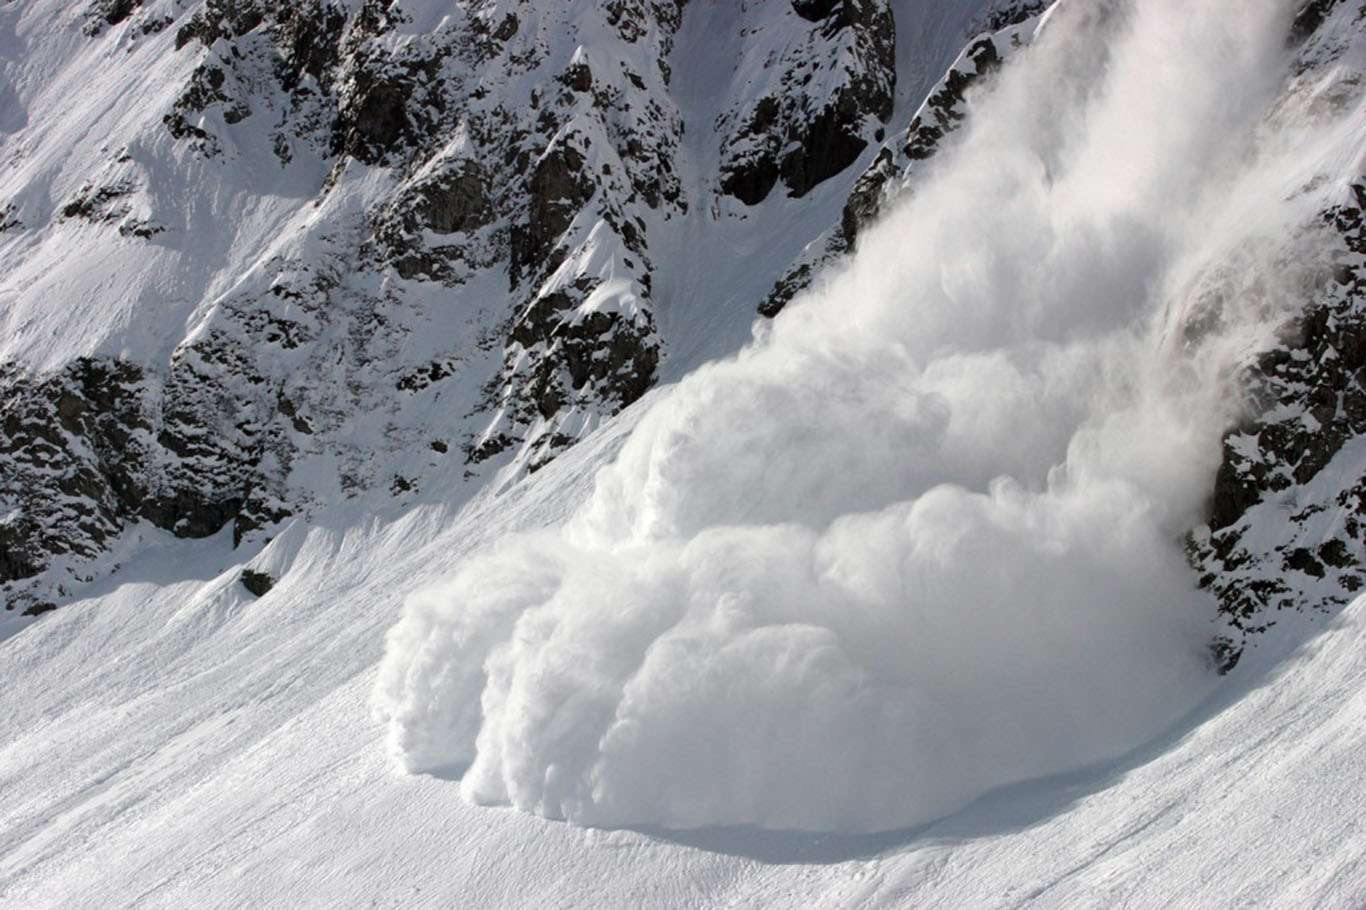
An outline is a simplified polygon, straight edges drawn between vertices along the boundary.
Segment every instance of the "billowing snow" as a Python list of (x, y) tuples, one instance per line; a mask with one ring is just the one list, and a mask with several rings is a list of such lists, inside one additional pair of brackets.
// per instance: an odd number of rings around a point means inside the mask
[(446, 777), (396, 774), (366, 709), (383, 635), (407, 590), (450, 572), (469, 550), (505, 533), (556, 521), (585, 496), (594, 471), (636, 415), (632, 413), (504, 497), (483, 497), (459, 515), (426, 507), (386, 525), (338, 518), (337, 526), (291, 530), (252, 563), (281, 575), (270, 594), (255, 600), (237, 582), (237, 565), (219, 573), (230, 543), (171, 542), (128, 563), (95, 597), (60, 609), (5, 643), (0, 750), (0, 906), (19, 908), (454, 907), (983, 907), (1354, 906), (1366, 892), (1366, 835), (1358, 809), (1366, 800), (1366, 601), (1356, 603), (1326, 627), (1288, 622), (1172, 732), (1115, 761), (1078, 773), (993, 792), (957, 814), (918, 828), (858, 838), (714, 828), (685, 832), (588, 830), (454, 799)]
[[(1211, 608), (1182, 556), (1182, 531), (1196, 525), (1220, 455), (1221, 432), (1235, 417), (1237, 368), (1290, 312), (1313, 264), (1293, 240), (1324, 200), (1285, 191), (1317, 175), (1298, 163), (1308, 116), (1293, 105), (1266, 121), (1281, 86), (1285, 9), (1275, 4), (1150, 2), (1122, 16), (1098, 16), (1093, 5), (1063, 7), (973, 120), (978, 125), (917, 196), (868, 236), (848, 267), (798, 303), (739, 356), (700, 369), (663, 394), (597, 479), (591, 499), (558, 531), (508, 539), (467, 561), (451, 583), (415, 597), (390, 636), (375, 699), (403, 767), (460, 777), (463, 796), (593, 825), (748, 826), (871, 832), (927, 822), (998, 786), (1074, 768), (1127, 751), (1164, 730), (1210, 691)], [(1315, 121), (1314, 132), (1345, 143), (1351, 129)]]

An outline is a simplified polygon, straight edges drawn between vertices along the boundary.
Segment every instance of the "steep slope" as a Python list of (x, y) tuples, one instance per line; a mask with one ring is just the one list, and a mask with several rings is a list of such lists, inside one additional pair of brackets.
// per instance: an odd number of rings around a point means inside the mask
[[(1360, 0), (1283, 4), (1266, 67), (1220, 73), (1247, 42), (1206, 40), (1177, 67), (1139, 67), (1181, 103), (1148, 106), (1147, 82), (1098, 122), (1083, 194), (1064, 193), (1077, 157), (1026, 154), (1069, 145), (1070, 75), (1107, 71), (1110, 44), (1082, 42), (1051, 71), (1008, 82), (1056, 23), (988, 17), (970, 4), (895, 3), (897, 79), (885, 124), (875, 107), (847, 122), (866, 145), (844, 170), (796, 196), (782, 169), (756, 206), (721, 191), (716, 118), (740, 124), (767, 94), (728, 69), (746, 39), (784, 61), (788, 45), (755, 28), (773, 6), (691, 2), (669, 33), (680, 214), (637, 200), (651, 252), (649, 298), (635, 293), (660, 342), (654, 379), (668, 382), (739, 345), (774, 282), (806, 265), (834, 270), (758, 329), (758, 348), (625, 406), (608, 394), (576, 428), (539, 415), (526, 435), (503, 378), (557, 349), (524, 327), (539, 290), (573, 273), (511, 279), (513, 231), (569, 213), (564, 263), (625, 256), (600, 184), (583, 207), (532, 214), (488, 217), (468, 171), (446, 172), (436, 199), (391, 207), (432, 158), (399, 142), (417, 165), (363, 160), (386, 130), (388, 103), (339, 102), (317, 77), (336, 61), (296, 28), (307, 20), (359, 35), (373, 9), (300, 21), (276, 11), (186, 38), (181, 59), (154, 3), (97, 5), (95, 18), (41, 3), (0, 9), (0, 42), (45, 48), (4, 71), (5, 164), (33, 177), (1, 220), (16, 273), (5, 285), (3, 570), (12, 604), (64, 603), (0, 643), (0, 905), (21, 907), (398, 905), (601, 906), (1353, 906), (1363, 899), (1363, 600), (1350, 601), (1360, 566), (1359, 347), (1363, 25)], [(1058, 619), (1038, 590), (1147, 610), (1158, 585), (1188, 607), (1173, 665), (1188, 672), (1220, 634), (1219, 663), (1176, 678), (1138, 646), (1136, 686), (1173, 695), (1158, 723), (1084, 751), (1057, 735), (1041, 763), (1038, 729), (1001, 748), (1026, 771), (1003, 775), (968, 749), (949, 755), (941, 804), (892, 815), (917, 827), (864, 835), (759, 830), (756, 825), (858, 830), (886, 826), (861, 804), (832, 824), (828, 799), (905, 769), (908, 749), (883, 766), (816, 779), (792, 776), (805, 754), (763, 741), (752, 792), (800, 780), (805, 798), (767, 815), (731, 799), (693, 819), (637, 811), (638, 830), (580, 828), (532, 815), (563, 814), (578, 756), (549, 750), (622, 668), (600, 656), (655, 657), (666, 649), (610, 637), (678, 577), (674, 538), (708, 524), (788, 525), (765, 565), (784, 565), (837, 515), (868, 510), (947, 477), (959, 485), (936, 504), (978, 504), (922, 536), (918, 580), (933, 585), (935, 560), (955, 568), (953, 592), (1007, 590), (1038, 624), (972, 623), (976, 612), (919, 614), (913, 636), (863, 636), (902, 663), (907, 642), (940, 683), (984, 678), (1023, 700), (1009, 657), (1036, 654), (1079, 672), (1061, 698), (1093, 721), (1091, 677), (1129, 659), (1131, 639)], [(587, 637), (561, 635), (570, 675), (523, 673), (524, 693), (546, 680), (560, 700), (524, 740), (496, 685), (460, 703), (498, 718), (509, 748), (483, 768), (481, 797), (531, 812), (477, 807), (459, 798), (461, 762), (400, 775), (383, 748), (406, 718), (371, 718), (371, 694), (403, 682), (439, 695), (469, 693), (392, 646), (382, 680), (383, 635), (403, 614), (454, 634), (446, 579), (467, 579), (459, 607), (483, 604), (481, 551), (512, 552), (566, 524), (610, 578), (626, 563), (666, 569), (621, 600), (558, 598), (612, 614)], [(1013, 115), (981, 125), (1010, 174), (1072, 216), (1022, 232), (991, 230), (1002, 169), (983, 167), (982, 199), (949, 210), (936, 230), (887, 202), (904, 181), (917, 205), (935, 205), (944, 171), (909, 153), (926, 124), (972, 147), (972, 114), (991, 99), (962, 89), (994, 55), (1025, 122), (1064, 134), (1023, 144)], [(1157, 403), (1208, 405), (1204, 392), (1251, 389), (1234, 410), (1123, 412), (1073, 447), (1079, 387), (1108, 406), (1139, 378), (1122, 343), (1068, 371), (1031, 370), (1120, 324), (1161, 367), (1201, 363), (1227, 369), (1157, 371)], [(159, 204), (80, 172), (106, 154), (70, 131), (101, 108), (147, 127)], [(70, 122), (53, 73), (100, 56), (148, 72), (137, 110), (120, 106), (118, 86), (94, 86)], [(375, 35), (406, 92), (431, 89), (423, 63), (438, 22), (417, 13)], [(1117, 479), (1083, 525), (1064, 507), (1022, 524), (1064, 463)], [(898, 543), (877, 521), (844, 516), (852, 538), (888, 545), (836, 574), (885, 592)], [(749, 674), (712, 705), (763, 734), (766, 722), (827, 717), (813, 698), (780, 713), (731, 713), (760, 689)], [(507, 19), (564, 23), (562, 7), (455, 5), (451, 21), (475, 11), (494, 42)], [(880, 55), (818, 17), (827, 4), (794, 5), (792, 48), (828, 27), (843, 52), (870, 62)], [(1233, 0), (1196, 9), (1167, 0), (1177, 30), (1147, 36), (1181, 48), (1188, 21), (1229, 9), (1229, 34), (1253, 27)], [(1244, 115), (1258, 126), (1190, 161), (1156, 154)], [(805, 330), (806, 345), (767, 386), (742, 366)], [(706, 553), (742, 594), (750, 540), (737, 535)], [(856, 221), (856, 261), (839, 238), (856, 182), (886, 227)], [(1086, 256), (1034, 257), (1046, 228), (1091, 235)], [(436, 273), (485, 242), (498, 258), (453, 289)], [(549, 602), (518, 642), (533, 655), (571, 612)], [(813, 302), (851, 275), (868, 298), (821, 319)], [(765, 604), (728, 598), (709, 631), (728, 636)], [(168, 126), (190, 79), (224, 95)], [(642, 529), (664, 563), (606, 552)], [(756, 675), (805, 683), (794, 659), (753, 662)], [(1171, 303), (1136, 329), (1113, 302)], [(636, 770), (674, 768), (698, 727)], [(515, 443), (481, 463), (469, 460), (495, 426)], [(605, 3), (575, 20), (621, 42)], [(816, 752), (868, 743), (815, 725)], [(844, 630), (806, 609), (770, 626)], [(686, 665), (655, 691), (662, 703), (701, 676)], [(938, 362), (933, 401), (917, 397), (920, 362)], [(1098, 573), (1071, 573), (1077, 552), (1110, 554)], [(933, 740), (970, 746), (973, 715)], [(301, 97), (279, 80), (276, 59), (297, 61)], [(1224, 182), (1227, 161), (1277, 165)], [(1149, 632), (1148, 618), (1121, 616), (1105, 629)], [(915, 305), (882, 307), (915, 275)], [(259, 118), (287, 110), (284, 146)], [(202, 231), (176, 247), (173, 212)], [(458, 634), (436, 635), (426, 653), (439, 663)], [(22, 120), (69, 125), (40, 141)], [(1187, 94), (1218, 122), (1187, 121)], [(777, 144), (756, 140), (738, 160), (758, 160)], [(986, 641), (936, 657), (929, 643)], [(555, 569), (548, 557), (502, 591)], [(969, 20), (994, 31), (964, 45)], [(1131, 561), (1134, 539), (1161, 559)], [(797, 429), (764, 435), (774, 414)], [(393, 248), (372, 227), (389, 216)], [(1155, 265), (1170, 279), (1149, 297)]]
[(495, 0), (448, 5), (419, 2), (96, 2), (80, 6), (47, 1), (6, 5), (2, 186), (3, 443), (0, 447), (0, 582), (11, 613), (40, 612), (64, 601), (137, 548), (141, 526), (199, 538), (231, 524), (236, 542), (262, 542), (283, 519), (344, 498), (392, 514), (431, 488), (458, 502), (507, 465), (533, 471), (655, 384), (740, 345), (771, 283), (832, 223), (892, 118), (920, 101), (982, 15), (982, 1), (695, 4), (686, 17), (676, 0), (559, 4)]
[(385, 628), (398, 613), (405, 592), (454, 570), (468, 550), (504, 532), (557, 522), (586, 492), (593, 472), (635, 420), (628, 419), (557, 461), (511, 495), (473, 502), (462, 516), (424, 507), (395, 522), (288, 530), (253, 565), (280, 577), (267, 598), (254, 599), (239, 585), (228, 542), (163, 541), (126, 565), (93, 597), (67, 606), (6, 643), (0, 744), (0, 905), (8, 907), (277, 907), (482, 905), (506, 907), (850, 906), (1009, 907), (1203, 906), (1352, 906), (1366, 891), (1362, 833), (1355, 809), (1363, 799), (1366, 602), (1356, 602), (1327, 625), (1292, 619), (1226, 679), (1219, 693), (1160, 741), (1097, 769), (991, 794), (959, 814), (918, 829), (862, 838), (714, 829), (688, 833), (584, 830), (521, 813), (476, 807), (451, 796), (451, 780), (395, 774), (366, 707)]
[[(1290, 335), (1312, 335), (1325, 305), (1345, 315), (1356, 303), (1343, 234), (1357, 217), (1339, 204), (1360, 171), (1363, 39), (1353, 13), (1325, 17), (1320, 38), (1339, 40), (1338, 67), (1312, 63), (1319, 46), (1287, 48), (1293, 9), (1272, 4), (1244, 13), (1216, 3), (1179, 17), (1175, 5), (1060, 4), (1028, 26), (1029, 43), (928, 175), (861, 236), (854, 255), (781, 313), (750, 346), (665, 388), (579, 510), (557, 529), (507, 539), (466, 561), (447, 586), (414, 598), (390, 636), (376, 695), (396, 758), (411, 772), (459, 775), (461, 796), (591, 825), (874, 831), (917, 825), (954, 810), (989, 789), (1110, 759), (1156, 736), (1201, 700), (1237, 654), (1216, 626), (1215, 598), (1198, 591), (1180, 540), (1204, 518), (1221, 460), (1223, 432), (1248, 410), (1248, 382)], [(1286, 394), (1318, 395), (1343, 379), (1327, 370)], [(1338, 565), (1358, 560), (1359, 541), (1337, 543)], [(1279, 530), (1254, 512), (1245, 520), (1268, 537)], [(1243, 579), (1214, 571), (1214, 583), (1235, 590)], [(1351, 399), (1336, 443), (1351, 435)], [(1326, 585), (1348, 591), (1350, 572)], [(1336, 479), (1356, 484), (1351, 462)]]

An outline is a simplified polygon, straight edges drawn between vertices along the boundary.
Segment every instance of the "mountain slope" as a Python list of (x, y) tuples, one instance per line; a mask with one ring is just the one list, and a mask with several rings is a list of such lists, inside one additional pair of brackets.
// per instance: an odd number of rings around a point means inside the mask
[(229, 551), (226, 539), (207, 555), (177, 541), (126, 566), (100, 597), (64, 608), (5, 645), (8, 680), (3, 725), (0, 902), (13, 907), (150, 906), (439, 906), (471, 901), (496, 906), (908, 906), (1142, 906), (1351, 905), (1366, 889), (1362, 834), (1354, 813), (1361, 790), (1364, 603), (1356, 602), (1327, 627), (1290, 623), (1229, 677), (1222, 690), (1159, 742), (1091, 771), (995, 793), (949, 819), (911, 831), (856, 838), (727, 830), (673, 833), (583, 830), (520, 813), (479, 808), (452, 797), (450, 780), (395, 775), (366, 707), (382, 636), (409, 585), (450, 572), (469, 547), (507, 530), (553, 522), (583, 494), (593, 467), (614, 445), (604, 438), (549, 466), (517, 495), (472, 504), (463, 519), (424, 508), (395, 523), (286, 534), (258, 565), (285, 574), (268, 598), (254, 599), (238, 584), (235, 568), (218, 574), (201, 564)]
[[(60, 604), (135, 548), (138, 523), (196, 538), (232, 523), (236, 541), (267, 540), (277, 522), (344, 497), (390, 513), (408, 507), (425, 488), (466, 497), (506, 464), (532, 471), (653, 385), (739, 345), (772, 281), (831, 223), (890, 121), (919, 100), (954, 56), (982, 2), (854, 4), (701, 6), (684, 21), (677, 2), (546, 5), (492, 0), (439, 9), (421, 2), (149, 3), (9, 4), (2, 12), (11, 47), (4, 82), (12, 113), (4, 126), (3, 345), (4, 421), (0, 576), (7, 607), (16, 614)], [(772, 192), (738, 190), (746, 172), (785, 172)], [(758, 109), (783, 109), (776, 133), (754, 119)], [(774, 158), (788, 146), (812, 150), (810, 158)]]
[(631, 3), (171, 4), (147, 3), (1, 7), (4, 186), (0, 569), (10, 612), (0, 629), (0, 905), (17, 906), (607, 905), (1134, 906), (1354, 905), (1366, 892), (1357, 806), (1363, 801), (1360, 433), (1363, 4), (1359, 0), (1242, 4), (1014, 3)]

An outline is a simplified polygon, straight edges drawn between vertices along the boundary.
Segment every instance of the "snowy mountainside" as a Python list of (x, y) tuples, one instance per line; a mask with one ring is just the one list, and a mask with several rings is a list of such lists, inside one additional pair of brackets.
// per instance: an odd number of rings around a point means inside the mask
[(1058, 4), (862, 0), (305, 3), (27, 0), (0, 5), (0, 578), (10, 611), (0, 619), (0, 906), (979, 906), (983, 907), (1356, 906), (1366, 900), (1363, 546), (1362, 220), (1366, 205), (1366, 4), (1359, 0), (1063, 0)]
[(426, 505), (395, 521), (292, 528), (252, 564), (282, 575), (271, 595), (256, 600), (238, 584), (236, 566), (218, 571), (231, 542), (164, 539), (129, 561), (90, 598), (61, 609), (6, 644), (6, 669), (24, 681), (7, 687), (0, 731), (0, 907), (449, 906), (454, 903), (507, 907), (849, 906), (1014, 907), (1203, 906), (1353, 906), (1366, 888), (1360, 804), (1366, 600), (1355, 602), (1305, 645), (1306, 623), (1286, 623), (1227, 680), (1226, 689), (1166, 740), (1090, 771), (993, 794), (961, 813), (919, 829), (862, 837), (720, 830), (689, 832), (584, 830), (521, 813), (480, 808), (450, 797), (451, 780), (394, 774), (365, 709), (382, 638), (408, 588), (451, 572), (466, 553), (501, 534), (555, 522), (584, 495), (596, 468), (634, 424), (635, 411), (504, 497), (481, 496), (460, 515)]
[(859, 173), (986, 17), (987, 4), (898, 2), (693, 4), (666, 2), (545, 3), (207, 2), (116, 2), (7, 4), (3, 183), (3, 450), (0, 578), (11, 613), (41, 611), (67, 599), (137, 547), (141, 527), (201, 538), (230, 523), (237, 542), (263, 542), (282, 519), (346, 498), (392, 514), (431, 492), (462, 499), (501, 470), (533, 471), (655, 384), (740, 345), (767, 290), (835, 220)]

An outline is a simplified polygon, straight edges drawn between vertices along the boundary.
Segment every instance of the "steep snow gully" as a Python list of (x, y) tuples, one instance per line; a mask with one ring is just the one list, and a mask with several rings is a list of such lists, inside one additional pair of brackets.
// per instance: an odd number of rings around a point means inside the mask
[[(1313, 71), (1298, 65), (1285, 39), (1303, 5), (1289, 0), (1063, 0), (973, 103), (972, 116), (855, 248), (741, 348), (650, 392), (530, 476), (510, 467), (477, 491), (428, 488), (401, 510), (341, 499), (283, 521), (268, 540), (235, 547), (231, 529), (194, 541), (138, 524), (120, 565), (69, 602), (0, 641), (0, 907), (865, 907), (1362, 906), (1366, 899), (1366, 598), (1329, 615), (1285, 611), (1225, 676), (1210, 646), (1226, 626), (1189, 563), (1229, 433), (1256, 408), (1243, 381), (1260, 354), (1290, 333), (1306, 299), (1344, 273), (1323, 218), (1364, 170), (1361, 13), (1354, 2), (1317, 4), (1353, 36)], [(1360, 475), (1360, 447), (1346, 446), (1325, 471)], [(243, 569), (272, 583), (248, 592)], [(681, 288), (685, 263), (662, 269)]]

